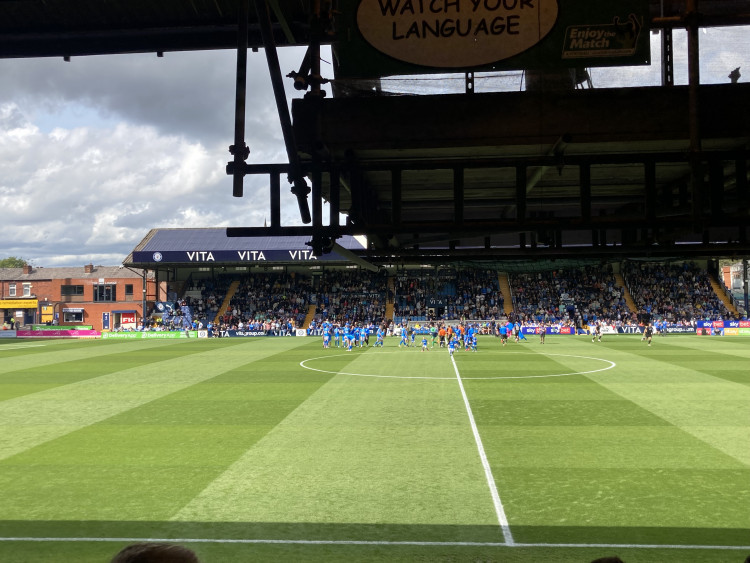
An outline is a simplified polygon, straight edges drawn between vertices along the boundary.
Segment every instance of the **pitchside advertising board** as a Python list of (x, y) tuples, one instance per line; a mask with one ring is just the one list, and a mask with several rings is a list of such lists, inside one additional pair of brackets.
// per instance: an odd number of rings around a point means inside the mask
[[(539, 334), (544, 329), (546, 334), (561, 335), (575, 335), (577, 331), (572, 327), (544, 327), (523, 326), (522, 330), (524, 334), (531, 335)], [(623, 326), (617, 327), (613, 325), (602, 325), (601, 330), (602, 334), (610, 335), (619, 334), (642, 334), (644, 331), (644, 326)], [(666, 327), (666, 332), (672, 334), (696, 334), (696, 327), (672, 325)], [(590, 331), (584, 331), (583, 333), (579, 332), (579, 334), (590, 334)], [(750, 334), (750, 328), (748, 328), (746, 334)]]
[(604, 66), (640, 65), (650, 63), (647, 0), (620, 0), (613, 2), (586, 0), (340, 0), (335, 23), (337, 33), (333, 45), (338, 78), (375, 77), (402, 74), (439, 73), (443, 72), (539, 69)]
[(198, 331), (154, 331), (152, 332), (128, 331), (122, 332), (103, 332), (101, 335), (103, 339), (170, 339), (193, 338), (198, 338)]
[(734, 320), (732, 321), (698, 321), (697, 326), (697, 334), (703, 336), (746, 336), (750, 335), (750, 321), (746, 320)]

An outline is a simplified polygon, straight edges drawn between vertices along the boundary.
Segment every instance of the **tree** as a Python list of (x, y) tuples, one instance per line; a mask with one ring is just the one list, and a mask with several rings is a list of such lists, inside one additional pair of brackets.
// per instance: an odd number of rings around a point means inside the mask
[(0, 268), (20, 268), (25, 266), (28, 264), (26, 260), (16, 257), (10, 257), (6, 258), (0, 259)]

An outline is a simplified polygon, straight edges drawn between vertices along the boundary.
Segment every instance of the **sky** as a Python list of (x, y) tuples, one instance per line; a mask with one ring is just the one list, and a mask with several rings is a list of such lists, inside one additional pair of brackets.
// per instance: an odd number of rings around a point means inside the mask
[[(0, 257), (16, 256), (41, 267), (119, 264), (152, 228), (246, 226), (262, 226), (270, 216), (267, 177), (245, 176), (245, 197), (232, 198), (232, 180), (224, 170), (232, 158), (227, 149), (233, 143), (236, 55), (232, 50), (180, 53), (78, 57), (64, 63), (62, 58), (0, 60), (0, 205), (3, 236)], [(246, 141), (251, 151), (248, 163), (285, 163), (287, 159), (264, 52), (248, 52), (248, 79)], [(301, 225), (296, 201), (282, 181), (282, 225)], [(283, 74), (299, 67), (303, 50), (288, 48), (278, 50)], [(290, 97), (301, 96), (288, 84)]]
[[(40, 267), (99, 265), (119, 265), (152, 228), (261, 226), (271, 217), (266, 176), (245, 176), (245, 197), (232, 198), (232, 180), (225, 172), (234, 133), (235, 54), (234, 50), (179, 53), (74, 57), (67, 63), (61, 58), (0, 60), (0, 224), (2, 231), (0, 258), (14, 256)], [(249, 163), (287, 163), (287, 159), (264, 52), (248, 52), (248, 80), (246, 142), (250, 149)], [(702, 64), (702, 82), (728, 82), (728, 72), (742, 65), (742, 83), (750, 77), (750, 33), (747, 28), (708, 30), (701, 37), (701, 50), (707, 53)], [(652, 37), (652, 58), (657, 65), (610, 70), (596, 69), (591, 73), (596, 87), (658, 83), (658, 38)], [(282, 225), (301, 225), (296, 200), (282, 180)], [(296, 47), (279, 49), (282, 75), (298, 68), (304, 52)], [(677, 36), (676, 83), (686, 83), (684, 32)], [(329, 54), (323, 53), (322, 76), (333, 78)], [(288, 98), (304, 95), (293, 89), (290, 79), (285, 79)]]

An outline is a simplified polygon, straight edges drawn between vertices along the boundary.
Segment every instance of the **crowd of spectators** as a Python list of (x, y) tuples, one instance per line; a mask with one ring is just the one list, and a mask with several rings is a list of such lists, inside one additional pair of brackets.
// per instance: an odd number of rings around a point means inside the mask
[[(292, 273), (264, 273), (240, 278), (240, 283), (233, 295), (226, 311), (219, 320), (220, 327), (237, 330), (264, 331), (269, 334), (285, 334), (302, 325), (306, 315), (310, 295), (312, 291), (312, 283), (310, 278)], [(207, 285), (204, 294), (208, 293), (205, 300), (212, 300), (221, 306), (223, 295), (215, 295), (212, 288)], [(229, 288), (232, 279), (223, 275), (217, 286)]]
[(219, 276), (214, 279), (201, 279), (196, 281), (194, 289), (200, 291), (200, 297), (189, 299), (189, 304), (193, 309), (194, 315), (198, 318), (213, 319), (217, 314), (232, 281), (232, 277), (228, 276)]
[(372, 274), (364, 275), (360, 271), (326, 271), (319, 277), (312, 295), (312, 303), (317, 305), (315, 320), (319, 322), (327, 321), (343, 324), (347, 323), (380, 324), (385, 318), (387, 301), (391, 296), (388, 287), (388, 276), (381, 274)]
[(623, 264), (623, 276), (629, 291), (638, 309), (638, 315), (642, 318), (663, 318), (669, 322), (678, 323), (696, 320), (718, 320), (732, 317), (711, 286), (708, 273), (693, 263), (688, 262), (667, 264), (628, 261)]
[(472, 269), (458, 270), (451, 268), (443, 268), (438, 270), (422, 271), (417, 274), (404, 273), (397, 276), (395, 282), (394, 318), (399, 319), (426, 320), (433, 321), (443, 319), (499, 319), (503, 314), (503, 297), (499, 288), (498, 273), (492, 270)]
[(523, 322), (554, 322), (561, 321), (586, 325), (593, 322), (602, 321), (613, 324), (629, 322), (631, 314), (627, 307), (623, 291), (617, 284), (610, 264), (527, 274), (514, 273), (509, 276), (514, 302), (514, 314)]
[[(240, 282), (227, 310), (218, 321), (219, 328), (260, 331), (272, 334), (291, 334), (294, 329), (303, 326), (310, 305), (316, 306), (315, 323), (325, 322), (378, 325), (384, 322), (416, 322), (450, 320), (499, 320), (505, 318), (504, 301), (496, 270), (441, 268), (428, 270), (404, 270), (390, 278), (384, 273), (367, 274), (359, 270), (324, 271), (311, 277), (292, 273), (266, 273), (239, 278), (228, 275), (198, 280), (191, 286), (192, 292), (200, 289), (200, 297), (185, 298), (196, 320), (204, 326), (215, 320), (233, 279)], [(712, 288), (706, 271), (691, 263), (667, 264), (627, 261), (622, 264), (623, 277), (638, 309), (630, 312), (625, 301), (624, 289), (618, 286), (611, 266), (607, 264), (532, 273), (513, 273), (508, 276), (514, 305), (510, 320), (528, 324), (555, 323), (583, 326), (599, 321), (618, 326), (625, 326), (646, 320), (661, 319), (675, 323), (693, 322), (697, 319), (714, 320), (732, 317)], [(394, 305), (394, 319), (385, 319), (388, 302)]]

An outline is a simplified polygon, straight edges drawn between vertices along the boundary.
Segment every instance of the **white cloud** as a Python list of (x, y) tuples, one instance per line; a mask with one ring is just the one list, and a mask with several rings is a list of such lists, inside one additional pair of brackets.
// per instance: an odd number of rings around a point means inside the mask
[[(168, 53), (163, 59), (146, 55), (75, 58), (68, 64), (58, 59), (0, 60), (0, 173), (0, 206), (5, 211), (3, 256), (19, 256), (39, 265), (79, 265), (84, 262), (119, 264), (152, 227), (261, 226), (268, 215), (268, 180), (264, 177), (245, 177), (245, 198), (232, 198), (231, 178), (225, 173), (234, 132), (234, 52)], [(249, 69), (246, 137), (251, 151), (250, 162), (286, 162), (286, 156), (263, 53), (250, 55)], [(301, 51), (286, 54), (288, 71), (298, 65)], [(294, 214), (284, 212), (286, 224), (296, 220), (296, 201), (290, 196)]]

